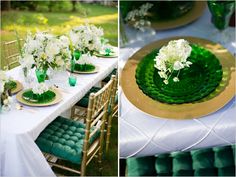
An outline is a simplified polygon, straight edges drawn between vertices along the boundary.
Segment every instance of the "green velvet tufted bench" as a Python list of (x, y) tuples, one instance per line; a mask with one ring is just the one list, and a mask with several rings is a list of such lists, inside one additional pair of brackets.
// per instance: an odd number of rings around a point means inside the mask
[(131, 158), (127, 159), (127, 166), (128, 176), (235, 176), (235, 145), (230, 146), (217, 147), (205, 149), (193, 150), (189, 152), (175, 152), (168, 154), (162, 154), (155, 157), (155, 156), (136, 158)]
[[(39, 136), (36, 141), (36, 145), (37, 144), (41, 151), (54, 155), (60, 158), (77, 164), (81, 164), (82, 158), (82, 154), (85, 132), (85, 124), (82, 123), (77, 121), (73, 121), (73, 120), (61, 117), (57, 117), (53, 122), (49, 124)], [(90, 139), (90, 144), (91, 144), (99, 137), (100, 133), (98, 130)], [(93, 128), (92, 127), (91, 131), (95, 129)]]

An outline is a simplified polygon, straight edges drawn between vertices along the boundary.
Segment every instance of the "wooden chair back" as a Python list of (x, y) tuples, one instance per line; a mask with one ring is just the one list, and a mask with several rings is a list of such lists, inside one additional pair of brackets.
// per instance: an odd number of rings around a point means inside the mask
[[(102, 88), (96, 93), (91, 93), (89, 98), (89, 102), (87, 111), (86, 126), (84, 142), (83, 149), (83, 158), (81, 166), (81, 176), (85, 176), (86, 167), (96, 154), (98, 153), (98, 161), (100, 166), (100, 170), (102, 169), (101, 164), (103, 148), (105, 126), (107, 119), (108, 106), (110, 101), (114, 83), (115, 83), (115, 76), (112, 76), (111, 80)], [(100, 131), (100, 137), (91, 144), (89, 144), (89, 142), (90, 138), (98, 131)], [(95, 127), (94, 130), (90, 128)]]
[(23, 39), (20, 39), (19, 42), (19, 44), (17, 40), (9, 41), (10, 42), (5, 42), (3, 45), (4, 53), (4, 57), (7, 63), (6, 69), (11, 69), (19, 65), (19, 61), (20, 51), (23, 44)]
[(112, 124), (112, 122), (113, 116), (114, 118), (118, 111), (118, 104), (115, 104), (116, 94), (117, 94), (118, 82), (118, 75), (117, 72), (115, 78), (112, 91), (111, 95), (110, 106), (110, 111), (109, 115), (107, 119), (106, 134), (106, 153), (108, 152), (110, 141), (111, 130)]

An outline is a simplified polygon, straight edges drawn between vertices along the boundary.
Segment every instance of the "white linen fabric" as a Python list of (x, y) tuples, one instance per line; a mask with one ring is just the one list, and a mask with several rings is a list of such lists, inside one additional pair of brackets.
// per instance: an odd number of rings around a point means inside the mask
[[(11, 111), (2, 113), (0, 113), (0, 133), (1, 137), (0, 142), (0, 176), (55, 176), (45, 159), (42, 153), (37, 146), (34, 141), (50, 122), (51, 122), (58, 116), (73, 106), (77, 102), (96, 84), (103, 79), (116, 67), (118, 62), (117, 58), (92, 58), (92, 62), (99, 67), (99, 72), (94, 74), (84, 74), (75, 75), (77, 78), (77, 85), (74, 87), (70, 87), (68, 81), (68, 75), (62, 73), (54, 77), (54, 79), (48, 84), (55, 84), (59, 86), (59, 90), (61, 90), (63, 100), (58, 104), (46, 107), (34, 107), (24, 106), (23, 110), (18, 110), (13, 107)], [(20, 81), (27, 87), (27, 85), (21, 75), (21, 68), (17, 67), (7, 72), (7, 74)], [(14, 103), (16, 99), (14, 95)]]
[[(188, 151), (194, 149), (226, 145), (235, 143), (236, 125), (235, 117), (236, 113), (235, 104), (235, 99), (231, 100), (226, 106), (214, 113), (197, 119), (185, 120), (176, 120), (166, 119), (159, 117), (154, 117), (143, 112), (132, 105), (122, 92), (122, 88), (119, 88), (120, 96), (119, 108), (120, 112), (120, 137), (119, 141), (120, 147), (120, 154), (121, 158), (149, 156), (176, 151)], [(201, 17), (196, 21), (186, 26), (166, 31), (158, 31), (154, 34), (143, 33), (142, 36), (134, 30), (126, 26), (127, 32), (127, 36), (132, 39), (125, 49), (120, 49), (119, 71), (121, 71), (129, 57), (145, 45), (146, 45), (153, 41), (173, 36), (193, 36), (208, 39), (215, 42), (219, 42), (231, 52), (235, 52), (236, 44), (234, 34), (234, 28), (229, 27), (225, 32), (221, 33), (216, 30), (210, 20), (211, 16), (209, 11), (207, 8)]]

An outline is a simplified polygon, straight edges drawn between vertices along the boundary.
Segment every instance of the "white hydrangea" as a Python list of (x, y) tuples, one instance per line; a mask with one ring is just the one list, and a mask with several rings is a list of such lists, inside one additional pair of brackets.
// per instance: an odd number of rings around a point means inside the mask
[(126, 17), (125, 20), (125, 21), (129, 21), (134, 22), (133, 26), (135, 26), (133, 27), (139, 30), (144, 31), (144, 27), (149, 26), (151, 26), (151, 22), (145, 19), (148, 13), (148, 10), (154, 5), (150, 3), (147, 3), (143, 4), (143, 5), (138, 8), (140, 9), (135, 9), (129, 12)]
[[(19, 60), (23, 68), (30, 68), (34, 65), (38, 68), (52, 68), (52, 69), (64, 67), (71, 57), (71, 53), (69, 47), (70, 41), (69, 43), (69, 38), (65, 36), (60, 36), (58, 37), (51, 34), (49, 34), (45, 32), (38, 32), (34, 35), (33, 35), (29, 33), (27, 36), (26, 41), (23, 47), (22, 51), (22, 55)], [(58, 55), (59, 56), (61, 57), (61, 61), (59, 63), (58, 59)]]
[(83, 53), (89, 53), (87, 52), (93, 53), (93, 52), (101, 50), (102, 46), (101, 37), (104, 35), (103, 30), (100, 26), (99, 28), (93, 25), (87, 24), (73, 28), (70, 32), (69, 34), (73, 47), (77, 50), (78, 50)]
[(188, 42), (189, 41), (187, 41), (183, 39), (178, 39), (180, 40), (173, 40), (169, 42), (167, 46), (163, 46), (160, 50), (155, 59), (155, 63), (154, 67), (158, 69), (159, 70), (158, 74), (159, 74), (161, 78), (164, 78), (164, 83), (167, 84), (168, 84), (168, 80), (170, 77), (173, 71), (179, 71), (176, 77), (173, 78), (174, 83), (175, 82), (179, 82), (179, 78), (178, 77), (180, 70), (186, 67), (190, 67), (191, 63), (192, 64), (189, 60), (188, 62), (187, 60), (191, 53), (192, 49)]
[(36, 94), (40, 95), (48, 91), (49, 90), (48, 86), (44, 83), (37, 83), (37, 85), (36, 83), (32, 89), (33, 93)]

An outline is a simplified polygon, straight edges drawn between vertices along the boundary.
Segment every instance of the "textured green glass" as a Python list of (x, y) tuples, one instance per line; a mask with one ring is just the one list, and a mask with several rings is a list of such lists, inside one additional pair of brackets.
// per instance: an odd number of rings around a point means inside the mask
[(83, 71), (87, 72), (92, 71), (95, 69), (95, 66), (91, 64), (75, 64), (74, 70), (75, 69), (77, 71)]
[(182, 69), (179, 75), (180, 82), (174, 82), (173, 79), (178, 73), (173, 73), (169, 80), (169, 84), (167, 85), (163, 83), (163, 79), (159, 76), (158, 71), (154, 66), (154, 59), (158, 52), (158, 50), (153, 51), (142, 59), (138, 65), (136, 71), (136, 81), (140, 89), (147, 95), (153, 99), (162, 102), (172, 104), (177, 104), (193, 102), (203, 98), (213, 92), (220, 82), (222, 78), (222, 67), (219, 61), (214, 54), (207, 50), (195, 44), (191, 44), (192, 50), (190, 57), (187, 59), (193, 63), (190, 68), (186, 68)]
[(212, 22), (215, 26), (217, 28), (220, 30), (222, 30), (228, 27), (231, 15), (232, 15), (235, 10), (235, 1), (228, 0), (228, 1), (210, 0), (208, 0), (208, 6), (211, 13), (212, 15), (212, 19), (211, 17)]
[(35, 70), (37, 79), (39, 83), (44, 82), (47, 76), (46, 72), (47, 74), (47, 70), (43, 70), (37, 69)]
[(56, 96), (56, 94), (52, 91), (50, 91), (50, 90), (40, 95), (36, 94), (34, 94), (32, 90), (29, 90), (25, 92), (22, 95), (23, 99), (29, 102), (34, 103), (40, 103), (38, 104), (48, 103), (54, 100)]

